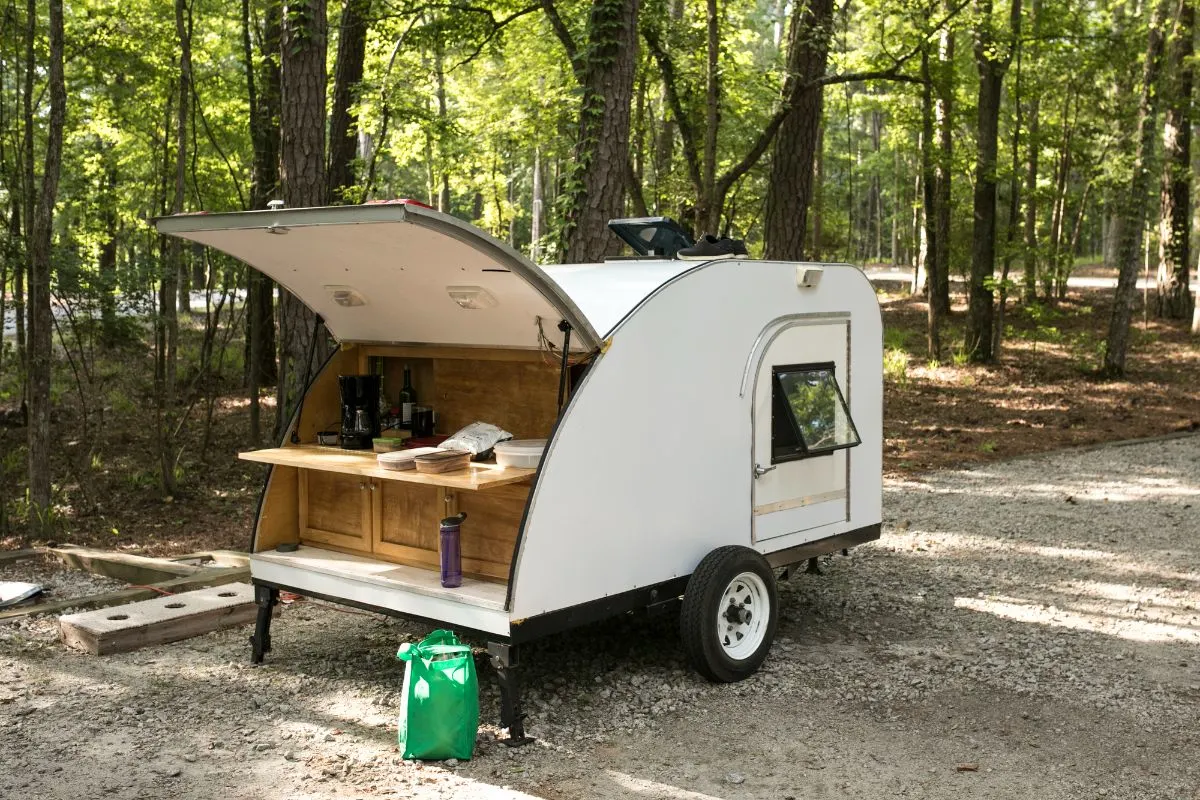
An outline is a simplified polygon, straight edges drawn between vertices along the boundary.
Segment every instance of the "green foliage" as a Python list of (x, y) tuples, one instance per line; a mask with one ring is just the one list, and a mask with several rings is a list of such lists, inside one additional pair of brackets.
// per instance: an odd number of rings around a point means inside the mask
[(902, 387), (907, 386), (909, 357), (908, 353), (900, 348), (889, 348), (885, 350), (883, 364), (885, 378)]

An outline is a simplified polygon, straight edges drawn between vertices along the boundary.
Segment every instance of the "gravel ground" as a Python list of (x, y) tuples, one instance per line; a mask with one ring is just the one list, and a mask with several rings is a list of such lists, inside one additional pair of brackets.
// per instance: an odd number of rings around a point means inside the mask
[[(886, 485), (884, 538), (831, 561), (825, 575), (802, 574), (781, 585), (782, 619), (775, 647), (760, 674), (735, 686), (711, 686), (685, 669), (672, 617), (624, 619), (549, 639), (526, 651), (531, 746), (511, 751), (495, 741), (496, 728), (483, 726), (475, 760), (461, 764), (404, 763), (395, 751), (395, 723), (403, 665), (392, 657), (398, 644), (423, 632), (409, 624), (310, 601), (287, 605), (273, 628), (274, 649), (265, 668), (249, 667), (245, 628), (103, 659), (63, 651), (50, 618), (0, 628), (0, 797), (227, 798), (455, 797), (474, 798), (881, 798), (1200, 798), (1200, 671), (1200, 436), (1064, 453)], [(497, 694), (488, 674), (481, 674), (484, 721), (497, 717)]]

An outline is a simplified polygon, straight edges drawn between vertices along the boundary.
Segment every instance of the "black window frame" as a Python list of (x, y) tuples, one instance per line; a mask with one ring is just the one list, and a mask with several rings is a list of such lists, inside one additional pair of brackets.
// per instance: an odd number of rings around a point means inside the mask
[[(836, 364), (831, 361), (772, 366), (772, 376), (771, 465), (830, 455), (838, 451), (853, 448), (862, 443), (848, 405), (837, 381)], [(809, 448), (793, 412), (780, 378), (780, 373), (814, 372), (827, 371), (830, 375), (837, 398), (846, 415), (846, 419), (855, 441), (825, 446), (815, 450)]]

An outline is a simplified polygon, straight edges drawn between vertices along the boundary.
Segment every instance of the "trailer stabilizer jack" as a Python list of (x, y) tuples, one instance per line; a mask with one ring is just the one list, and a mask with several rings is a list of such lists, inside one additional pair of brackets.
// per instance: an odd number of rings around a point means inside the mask
[(273, 586), (255, 585), (255, 601), (258, 606), (255, 631), (250, 640), (252, 647), (252, 664), (259, 664), (263, 662), (265, 653), (271, 651), (270, 632), (270, 626), (274, 608), (279, 600), (279, 590)]
[(507, 747), (519, 747), (532, 743), (534, 739), (525, 735), (524, 722), (526, 715), (522, 712), (520, 677), (517, 646), (505, 643), (489, 642), (488, 647), (491, 663), (496, 672), (500, 691), (501, 709), (501, 727), (506, 728), (509, 734), (507, 739), (501, 740)]

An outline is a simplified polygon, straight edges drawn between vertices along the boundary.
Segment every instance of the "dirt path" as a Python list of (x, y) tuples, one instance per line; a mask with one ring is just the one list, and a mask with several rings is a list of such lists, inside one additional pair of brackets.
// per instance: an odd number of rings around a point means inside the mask
[[(760, 675), (735, 686), (711, 686), (689, 673), (680, 659), (672, 618), (616, 621), (542, 643), (527, 653), (532, 746), (508, 751), (485, 727), (475, 760), (460, 766), (405, 764), (393, 750), (401, 666), (392, 656), (400, 640), (420, 634), (415, 626), (308, 602), (288, 606), (277, 623), (268, 667), (249, 668), (244, 629), (100, 660), (64, 651), (54, 638), (52, 619), (0, 628), (0, 798), (340, 798), (344, 797), (583, 798), (1040, 798), (1200, 798), (1200, 437), (1162, 442), (1064, 453), (887, 484), (885, 539), (832, 562), (825, 576), (801, 575), (782, 585), (783, 620), (775, 648)], [(484, 679), (484, 719), (496, 718), (496, 691)]]

